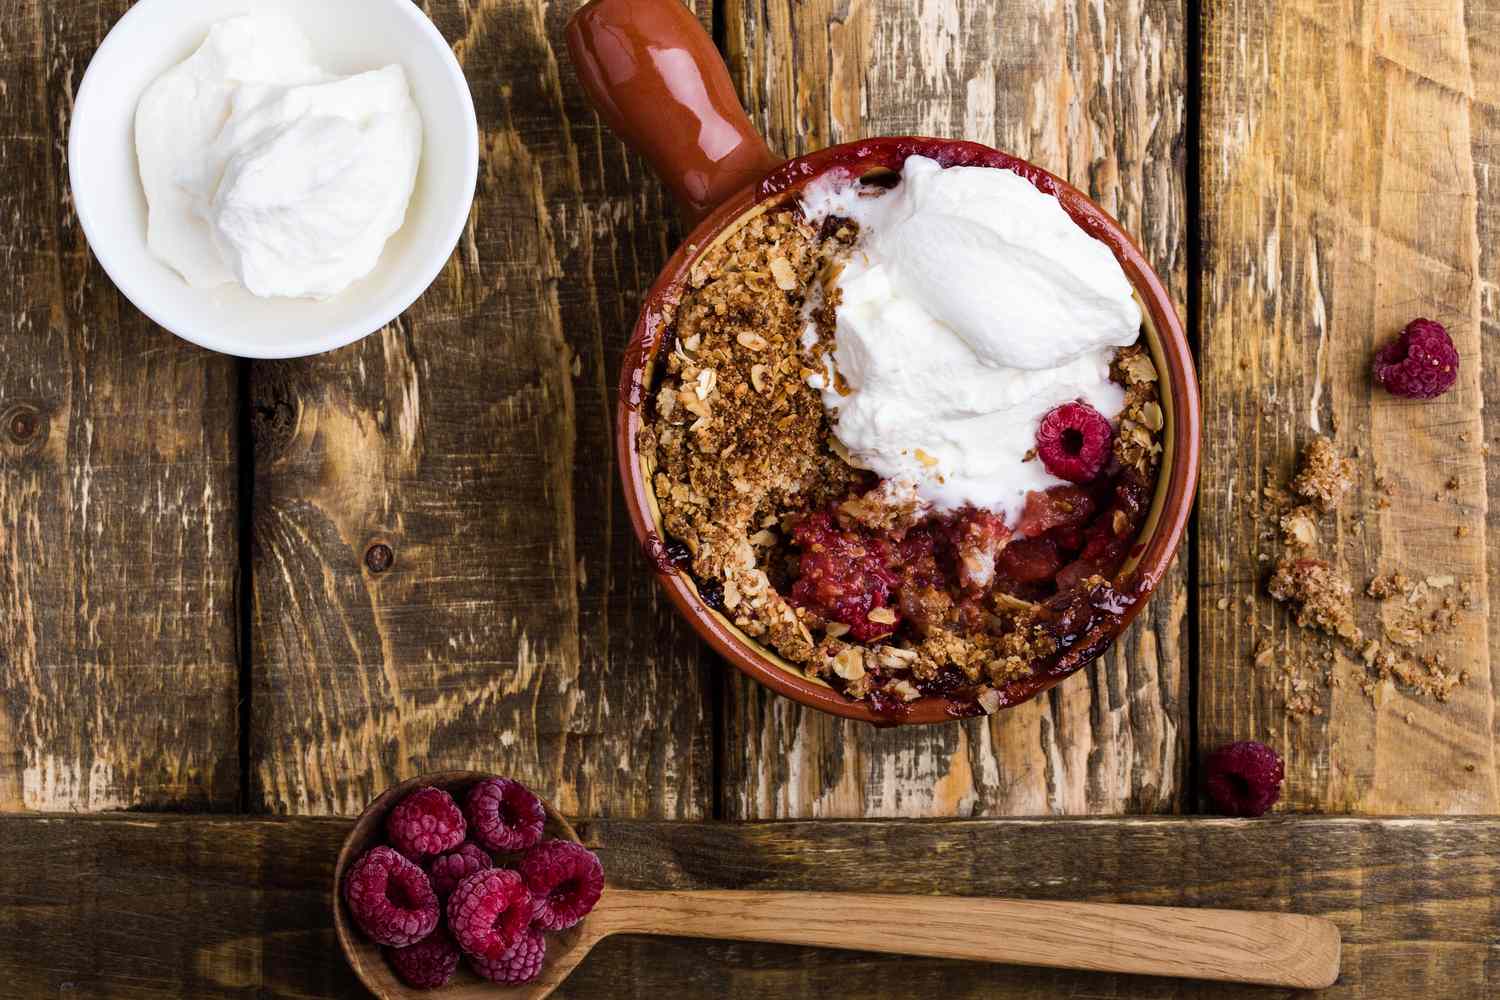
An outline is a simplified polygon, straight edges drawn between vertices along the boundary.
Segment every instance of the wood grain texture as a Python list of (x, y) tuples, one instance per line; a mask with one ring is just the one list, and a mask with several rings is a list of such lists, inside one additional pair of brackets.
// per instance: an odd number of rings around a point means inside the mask
[[(1493, 174), (1500, 126), (1500, 4), (1395, 0), (1331, 6), (1310, 2), (1209, 2), (1206, 11), (1202, 182), (1204, 215), (1203, 341), (1206, 438), (1233, 444), (1205, 467), (1201, 498), (1201, 733), (1205, 746), (1237, 738), (1261, 738), (1283, 750), (1289, 765), (1285, 809), (1372, 813), (1495, 813), (1500, 807), (1494, 655), (1500, 633), (1487, 619), (1497, 584), (1490, 494), (1498, 481), (1487, 451), (1500, 440), (1482, 407), (1496, 384), (1493, 352), (1480, 351), (1500, 320), (1495, 243), (1500, 227), (1500, 192)], [(1301, 670), (1323, 715), (1294, 722), (1284, 710), (1292, 677), (1254, 665), (1255, 651), (1267, 643), (1277, 666), (1317, 655), (1314, 640), (1261, 595), (1274, 546), (1261, 537), (1260, 498), (1265, 486), (1286, 481), (1298, 450), (1317, 432), (1331, 435), (1346, 453), (1358, 449), (1361, 486), (1348, 508), (1364, 522), (1325, 528), (1323, 552), (1361, 590), (1377, 572), (1398, 570), (1415, 580), (1447, 574), (1473, 586), (1473, 606), (1454, 633), (1423, 643), (1471, 678), (1445, 705), (1386, 687), (1373, 704), (1352, 680), (1365, 672), (1356, 658), (1341, 654), (1333, 671), (1341, 686), (1324, 688), (1320, 669)], [(1446, 323), (1463, 357), (1457, 389), (1431, 403), (1398, 400), (1372, 386), (1371, 353), (1417, 315)], [(1404, 602), (1379, 608), (1361, 601), (1361, 625), (1377, 637)]]
[[(846, 892), (713, 890), (677, 891), (615, 889), (602, 899), (580, 932), (586, 939), (633, 933), (709, 940), (774, 943), (871, 952), (889, 956), (940, 958), (1096, 972), (1119, 973), (1318, 989), (1334, 984), (1340, 972), (1340, 932), (1330, 920), (1305, 915), (1210, 908), (1131, 905), (933, 895)], [(534, 992), (540, 997), (549, 986), (540, 983)], [(572, 967), (559, 962), (554, 976)]]
[(109, 26), (129, 5), (123, 0), (65, 5), (25, 0), (6, 4), (0, 23), (0, 185), (0, 380), (0, 809), (235, 808), (239, 785), (237, 722), (236, 363), (182, 343), (149, 322), (120, 296), (90, 255), (70, 200), (65, 140), (73, 95), (91, 56)]
[[(975, 139), (1028, 158), (1079, 185), (1137, 234), (1154, 265), (1180, 299), (1186, 295), (1184, 8), (1174, 0), (1133, 0), (1105, 5), (1073, 0), (1048, 5), (972, 0), (807, 0), (797, 3), (726, 0), (726, 49), (748, 108), (776, 148), (790, 155), (871, 135), (912, 133)], [(1105, 659), (1036, 702), (983, 721), (923, 729), (879, 731), (814, 714), (734, 677), (725, 697), (723, 805), (727, 816), (749, 818), (1113, 813), (1174, 811), (1180, 807), (1187, 741), (1185, 568), (1181, 559), (1140, 620)]]
[[(612, 883), (625, 888), (683, 890), (713, 888), (931, 893), (1289, 911), (1332, 918), (1345, 934), (1344, 974), (1326, 996), (1339, 1000), (1430, 995), (1463, 1000), (1490, 997), (1500, 983), (1500, 820), (1346, 820), (1289, 818), (1257, 822), (1166, 819), (845, 823), (715, 824), (600, 821), (580, 825), (580, 835), (601, 854)], [(362, 996), (334, 945), (328, 891), (336, 853), (350, 823), (324, 819), (222, 819), (141, 815), (127, 818), (0, 817), (0, 997), (26, 998), (70, 993), (92, 997)], [(1066, 996), (1252, 1000), (1274, 994), (1260, 988), (906, 958), (797, 947), (626, 937), (606, 941), (580, 966), (559, 996), (580, 997), (994, 997), (1036, 1000)]]
[[(475, 213), (453, 260), (421, 302), (395, 325), (359, 345), (318, 359), (256, 366), (255, 609), (252, 807), (290, 813), (356, 813), (385, 786), (424, 770), (475, 768), (517, 775), (569, 812), (699, 817), (711, 811), (712, 741), (707, 677), (698, 645), (660, 596), (617, 498), (610, 433), (613, 385), (638, 302), (675, 238), (666, 220), (673, 212), (651, 179), (600, 126), (560, 60), (562, 27), (573, 7), (526, 0), (434, 0), (423, 5), (461, 57), (482, 121), (481, 175)], [(383, 544), (394, 562), (373, 573), (366, 554)]]

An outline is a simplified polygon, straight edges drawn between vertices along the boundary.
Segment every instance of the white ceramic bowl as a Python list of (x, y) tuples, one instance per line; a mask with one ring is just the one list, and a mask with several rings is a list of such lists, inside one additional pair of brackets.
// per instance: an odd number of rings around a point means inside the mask
[[(76, 96), (70, 135), (69, 168), (75, 206), (92, 251), (122, 293), (153, 321), (187, 340), (213, 350), (244, 357), (283, 358), (314, 354), (344, 346), (376, 331), (399, 316), (428, 288), (448, 261), (468, 221), (477, 180), (478, 130), (472, 94), (448, 43), (411, 0), (142, 0), (116, 24), (93, 58)], [(425, 141), (416, 191), (403, 228), (390, 240), (375, 272), (330, 301), (259, 299), (235, 284), (212, 290), (194, 289), (150, 254), (146, 241), (147, 206), (134, 151), (134, 115), (141, 94), (160, 74), (193, 53), (216, 22), (241, 14), (264, 11), (285, 13), (304, 27), (325, 69), (346, 75), (400, 62), (405, 69), (424, 121)]]

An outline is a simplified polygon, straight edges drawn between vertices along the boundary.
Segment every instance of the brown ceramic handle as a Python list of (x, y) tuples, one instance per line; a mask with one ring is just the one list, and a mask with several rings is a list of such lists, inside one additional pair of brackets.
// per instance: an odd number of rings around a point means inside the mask
[(677, 0), (591, 0), (569, 22), (566, 33), (568, 50), (581, 81), (605, 122), (617, 135), (648, 160), (671, 191), (690, 224), (696, 224), (726, 198), (748, 184), (760, 180), (780, 162), (751, 124), (740, 104), (722, 57), (694, 15)]

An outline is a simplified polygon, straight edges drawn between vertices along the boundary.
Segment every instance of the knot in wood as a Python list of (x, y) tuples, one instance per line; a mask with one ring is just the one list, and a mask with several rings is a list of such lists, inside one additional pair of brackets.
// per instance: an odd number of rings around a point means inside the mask
[(258, 380), (253, 394), (252, 417), (252, 436), (257, 452), (263, 457), (273, 457), (287, 447), (296, 434), (300, 415), (300, 404), (296, 394), (284, 378), (272, 374), (263, 381)]
[(0, 411), (0, 432), (6, 441), (12, 445), (27, 450), (36, 450), (45, 439), (47, 428), (46, 415), (36, 406), (29, 403), (16, 403)]
[(365, 565), (373, 574), (381, 574), (389, 570), (394, 563), (394, 553), (391, 547), (384, 543), (378, 543), (369, 547), (365, 555)]

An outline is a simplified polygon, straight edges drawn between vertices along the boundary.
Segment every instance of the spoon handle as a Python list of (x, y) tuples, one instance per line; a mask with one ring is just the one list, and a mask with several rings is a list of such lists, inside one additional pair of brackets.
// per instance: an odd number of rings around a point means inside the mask
[(1172, 907), (930, 896), (738, 891), (650, 892), (610, 889), (600, 909), (604, 933), (634, 933), (714, 939), (772, 942), (910, 955), (1307, 988), (1326, 988), (1338, 978), (1341, 943), (1338, 928), (1329, 920), (1294, 914)]

